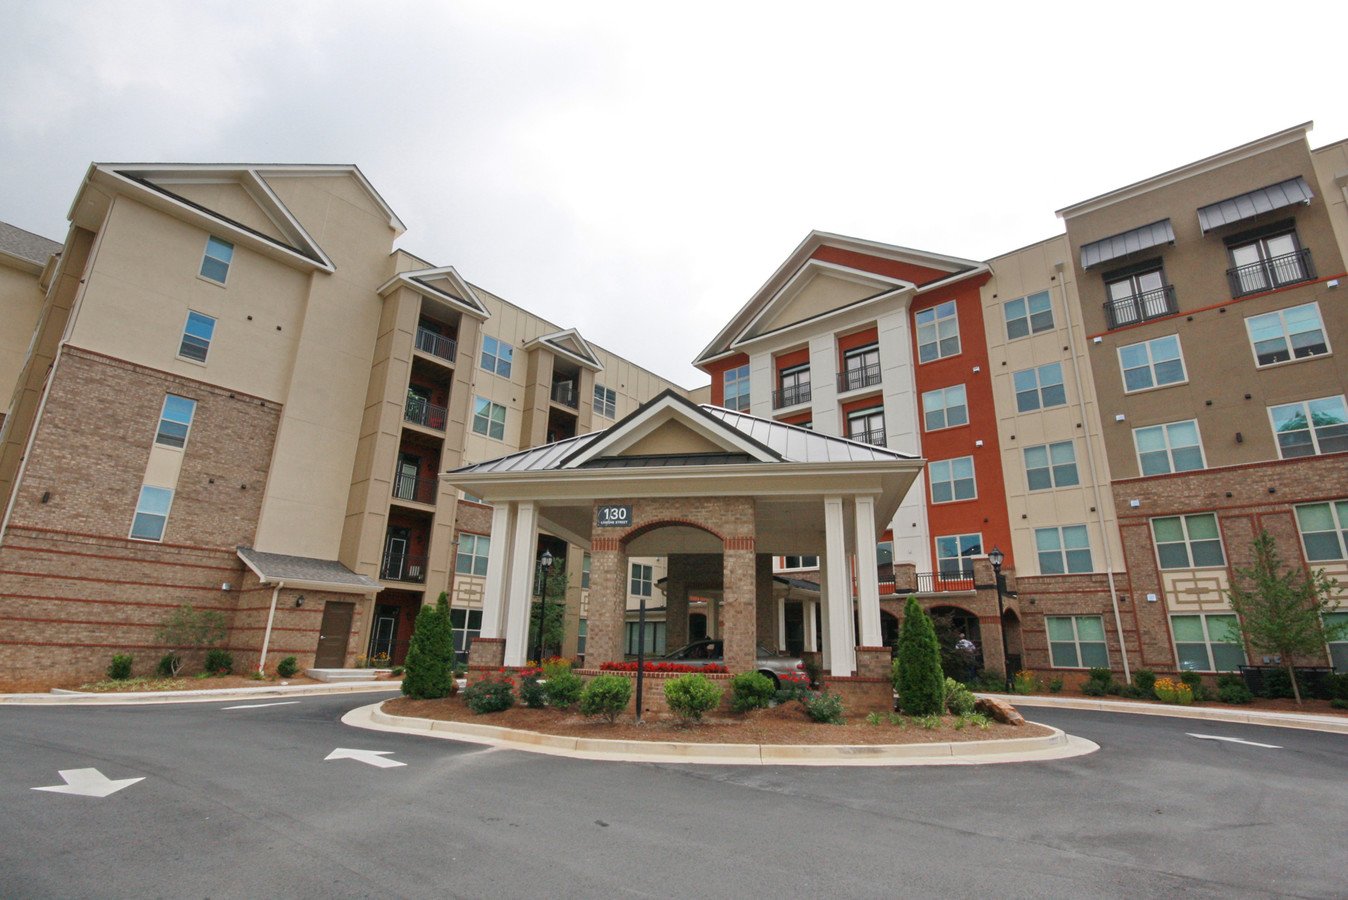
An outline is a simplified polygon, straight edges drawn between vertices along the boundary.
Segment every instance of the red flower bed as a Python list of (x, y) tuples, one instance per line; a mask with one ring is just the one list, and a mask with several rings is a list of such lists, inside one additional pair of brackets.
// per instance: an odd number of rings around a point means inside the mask
[[(650, 672), (683, 674), (682, 673), (728, 674), (728, 668), (718, 664), (711, 664), (703, 666), (695, 666), (681, 663), (659, 662), (648, 662), (644, 664), (643, 671)], [(600, 667), (603, 671), (626, 672), (638, 672), (638, 664), (634, 662), (604, 662)]]

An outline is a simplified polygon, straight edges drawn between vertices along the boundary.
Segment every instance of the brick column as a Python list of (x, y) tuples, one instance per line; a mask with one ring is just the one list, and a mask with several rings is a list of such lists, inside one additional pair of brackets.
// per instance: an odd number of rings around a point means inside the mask
[(725, 664), (732, 673), (752, 671), (756, 664), (756, 555), (753, 548), (753, 538), (727, 538), (723, 560), (723, 585), (721, 615), (724, 628), (723, 632)]
[(592, 539), (590, 589), (588, 605), (586, 661), (587, 668), (597, 668), (605, 662), (618, 662), (623, 660), (627, 579), (627, 554), (622, 550), (617, 538), (604, 536)]
[(479, 637), (472, 640), (470, 644), (466, 676), (466, 681), (470, 685), (480, 680), (485, 676), (500, 670), (504, 666), (505, 642), (504, 638), (487, 638)]
[(917, 580), (916, 565), (912, 563), (895, 563), (893, 567), (895, 582), (894, 593), (901, 596), (914, 593), (917, 589)]

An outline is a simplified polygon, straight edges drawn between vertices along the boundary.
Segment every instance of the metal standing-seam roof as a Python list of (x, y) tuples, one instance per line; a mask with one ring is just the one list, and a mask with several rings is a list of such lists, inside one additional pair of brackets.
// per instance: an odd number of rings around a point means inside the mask
[(1309, 203), (1314, 195), (1303, 176), (1293, 178), (1199, 208), (1198, 215), (1201, 229), (1204, 234), (1223, 225), (1239, 222), (1267, 212), (1293, 205)]
[(380, 582), (352, 571), (338, 561), (263, 552), (249, 547), (240, 546), (235, 549), (239, 557), (261, 578), (267, 581), (285, 581), (329, 585), (332, 590), (340, 592), (357, 592), (376, 591), (381, 587)]
[(1080, 252), (1082, 268), (1087, 269), (1126, 255), (1153, 247), (1174, 242), (1175, 237), (1170, 218), (1162, 220), (1083, 245)]

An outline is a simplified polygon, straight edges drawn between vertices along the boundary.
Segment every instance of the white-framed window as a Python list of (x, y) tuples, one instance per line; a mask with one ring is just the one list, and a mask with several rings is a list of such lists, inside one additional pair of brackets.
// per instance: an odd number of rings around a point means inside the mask
[(194, 414), (196, 401), (175, 395), (167, 394), (162, 408), (155, 439), (156, 444), (177, 448), (184, 448), (187, 440)]
[(780, 558), (780, 570), (818, 569), (819, 564), (818, 556), (785, 556)]
[(1075, 458), (1074, 445), (1072, 441), (1064, 441), (1027, 447), (1023, 451), (1027, 477), (1027, 486), (1030, 491), (1044, 490), (1078, 485), (1080, 483)]
[(1261, 367), (1328, 353), (1330, 349), (1317, 303), (1313, 302), (1246, 318), (1246, 324), (1257, 366)]
[(1304, 281), (1311, 277), (1301, 253), (1295, 229), (1288, 228), (1282, 232), (1244, 238), (1238, 236), (1230, 240), (1228, 246), (1232, 267), (1229, 274), (1233, 297), (1245, 296)]
[(587, 552), (583, 554), (581, 585), (581, 589), (589, 589), (590, 585), (592, 558), (590, 553)]
[(205, 364), (208, 355), (216, 319), (196, 312), (189, 311), (178, 351), (178, 357)]
[(587, 618), (579, 618), (577, 625), (577, 654), (582, 655), (586, 652), (587, 636)]
[(467, 661), (468, 655), (472, 640), (479, 636), (481, 630), (482, 610), (476, 609), (452, 608), (450, 612), (454, 648), (458, 662), (463, 663)]
[(1040, 575), (1092, 572), (1093, 566), (1088, 531), (1086, 525), (1071, 525), (1035, 529), (1036, 548)]
[(973, 579), (973, 557), (983, 554), (981, 533), (939, 536), (935, 538), (937, 573), (943, 579)]
[(880, 360), (878, 342), (846, 350), (843, 355), (843, 376), (839, 388), (839, 392), (846, 392), (881, 383)]
[(616, 418), (616, 391), (595, 383), (594, 390), (594, 410), (596, 414), (611, 419)]
[(1178, 335), (1169, 335), (1148, 341), (1120, 347), (1118, 351), (1125, 392), (1132, 392), (1185, 382), (1187, 378)]
[(967, 456), (953, 459), (931, 462), (928, 466), (932, 499), (932, 503), (941, 503), (975, 499), (976, 493), (973, 456)]
[[(663, 655), (666, 651), (666, 622), (648, 621), (645, 624), (645, 636), (642, 649), (646, 657)], [(640, 623), (636, 622), (627, 622), (626, 627), (626, 654), (634, 656), (638, 653), (638, 638)]]
[[(1335, 673), (1341, 674), (1348, 673), (1348, 640), (1340, 640), (1327, 643), (1332, 666)], [(1324, 626), (1330, 627), (1341, 626), (1348, 622), (1348, 612), (1336, 612), (1323, 615)]]
[(208, 239), (199, 272), (203, 278), (222, 284), (226, 283), (234, 248), (232, 243), (211, 236)]
[(174, 493), (171, 489), (146, 485), (142, 485), (130, 533), (130, 539), (158, 542), (162, 540)]
[(724, 397), (725, 408), (740, 411), (747, 411), (750, 407), (750, 369), (748, 364), (727, 370), (723, 373)]
[(472, 428), (475, 433), (482, 434), (494, 439), (503, 440), (505, 431), (506, 408), (501, 405), (480, 397), (476, 397)]
[(1295, 508), (1306, 558), (1310, 562), (1348, 560), (1348, 500), (1338, 500), (1329, 502), (1300, 505)]
[(811, 371), (808, 363), (780, 369), (778, 374), (779, 386), (778, 402), (773, 405), (778, 408), (795, 405), (807, 402), (811, 399)]
[(1007, 302), (1003, 306), (1008, 341), (1034, 334), (1050, 331), (1055, 327), (1049, 291), (1044, 291)]
[(1225, 559), (1216, 516), (1210, 513), (1178, 516), (1160, 517), (1151, 520), (1160, 568), (1166, 569), (1212, 568), (1225, 566)]
[(1238, 670), (1239, 666), (1247, 662), (1243, 644), (1229, 643), (1225, 638), (1240, 636), (1237, 615), (1228, 614), (1205, 614), (1171, 615), (1171, 624), (1175, 642), (1176, 657), (1181, 670), (1218, 672)]
[(510, 378), (513, 356), (513, 346), (490, 336), (484, 336), (480, 365), (482, 369), (506, 378)]
[(462, 574), (469, 574), (479, 576), (486, 576), (490, 549), (490, 536), (460, 533), (458, 541), (456, 564), (456, 572)]
[(847, 417), (847, 437), (852, 440), (874, 445), (884, 446), (886, 442), (883, 409), (881, 405), (849, 413)]
[(917, 329), (918, 351), (919, 362), (927, 362), (960, 354), (960, 340), (956, 302), (948, 301), (916, 313), (915, 318)]
[(1055, 668), (1107, 668), (1109, 664), (1102, 616), (1045, 616), (1051, 656), (1051, 665)]
[(1142, 475), (1147, 476), (1204, 469), (1205, 465), (1197, 423), (1193, 420), (1133, 429), (1140, 471)]
[(1344, 395), (1270, 407), (1270, 415), (1280, 454), (1283, 459), (1348, 451), (1348, 411)]
[(923, 393), (922, 398), (925, 430), (931, 431), (968, 424), (969, 419), (965, 386), (961, 384), (945, 388)]
[(1061, 363), (1053, 363), (1032, 369), (1022, 370), (1014, 373), (1013, 378), (1018, 412), (1026, 412), (1066, 404), (1066, 397)]
[(630, 593), (634, 596), (648, 597), (652, 596), (653, 582), (653, 566), (637, 563), (631, 563), (631, 586)]

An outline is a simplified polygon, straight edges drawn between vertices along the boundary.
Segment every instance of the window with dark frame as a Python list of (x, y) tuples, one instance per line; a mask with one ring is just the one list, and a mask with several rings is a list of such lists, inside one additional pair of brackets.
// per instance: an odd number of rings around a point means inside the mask
[(843, 370), (838, 388), (840, 392), (847, 392), (880, 383), (881, 377), (878, 342), (846, 350), (843, 355)]
[(1172, 287), (1166, 283), (1161, 260), (1158, 258), (1103, 274), (1108, 299), (1105, 305), (1108, 328), (1113, 329), (1179, 312)]
[(1294, 220), (1288, 220), (1224, 239), (1232, 266), (1226, 271), (1233, 299), (1314, 279), (1315, 274), (1309, 251), (1300, 246)]
[(780, 408), (808, 402), (811, 398), (811, 379), (809, 363), (782, 368), (778, 374), (779, 386), (776, 407)]

